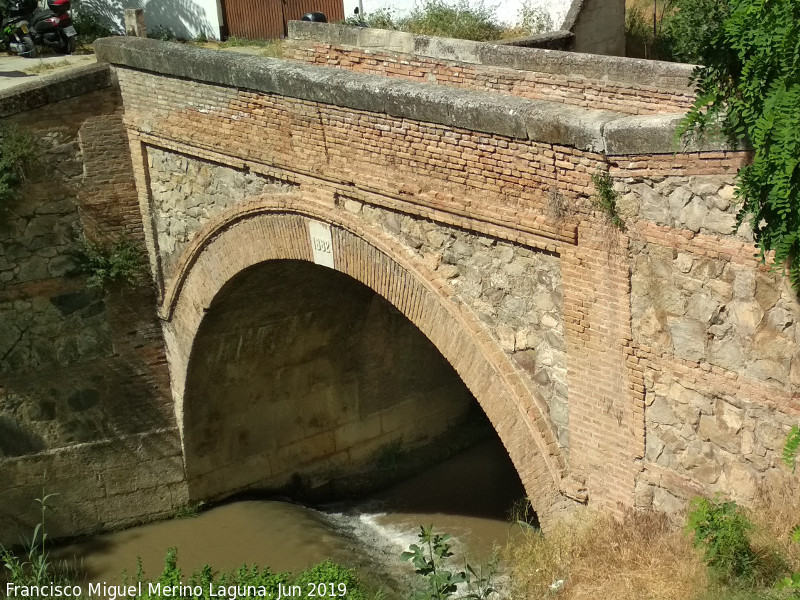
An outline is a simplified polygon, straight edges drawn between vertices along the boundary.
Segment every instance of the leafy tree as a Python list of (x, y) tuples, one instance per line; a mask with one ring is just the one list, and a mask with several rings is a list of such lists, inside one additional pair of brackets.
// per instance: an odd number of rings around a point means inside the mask
[(776, 266), (786, 266), (794, 289), (800, 293), (800, 124), (800, 3), (796, 0), (727, 0), (727, 15), (719, 28), (708, 32), (708, 39), (698, 58), (703, 66), (696, 69), (692, 78), (698, 87), (698, 98), (682, 125), (681, 133), (693, 130), (701, 131), (719, 122), (723, 131), (732, 142), (743, 140), (753, 151), (753, 162), (738, 171), (737, 196), (741, 203), (737, 224), (746, 220), (750, 223), (763, 261), (769, 251), (774, 251)]
[(673, 61), (693, 63), (703, 63), (704, 53), (714, 41), (729, 13), (728, 0), (676, 0), (667, 3), (662, 21), (659, 41), (661, 54)]

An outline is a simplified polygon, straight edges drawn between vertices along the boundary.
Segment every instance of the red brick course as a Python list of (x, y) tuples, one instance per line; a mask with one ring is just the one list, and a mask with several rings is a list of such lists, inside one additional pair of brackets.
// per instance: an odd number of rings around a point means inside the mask
[(338, 46), (327, 43), (314, 43), (310, 45), (298, 42), (289, 42), (284, 58), (317, 65), (434, 84), (458, 87), (467, 89), (492, 91), (531, 99), (562, 103), (589, 109), (598, 109), (634, 115), (686, 112), (694, 102), (694, 94), (687, 84), (686, 92), (675, 90), (667, 92), (656, 87), (589, 78), (584, 76), (515, 70), (501, 67), (469, 64), (377, 50)]

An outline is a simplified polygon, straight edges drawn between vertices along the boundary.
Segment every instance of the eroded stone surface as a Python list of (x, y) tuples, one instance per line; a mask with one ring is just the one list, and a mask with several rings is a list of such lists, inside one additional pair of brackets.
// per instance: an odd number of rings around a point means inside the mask
[(562, 308), (563, 301), (559, 260), (556, 256), (432, 222), (363, 204), (357, 212), (369, 223), (379, 226), (411, 248), (449, 282), (455, 294), (476, 312), (494, 334), (500, 345), (531, 377), (537, 391), (547, 403), (558, 440), (564, 447), (568, 446), (568, 435), (566, 371), (566, 354)]
[(792, 385), (792, 366), (800, 348), (797, 341), (800, 308), (787, 281), (780, 275), (725, 261), (706, 257), (691, 257), (668, 248), (650, 245), (636, 245), (631, 300), (634, 336), (644, 344), (656, 348), (669, 348), (676, 357), (695, 362), (704, 362), (764, 381), (782, 385)]

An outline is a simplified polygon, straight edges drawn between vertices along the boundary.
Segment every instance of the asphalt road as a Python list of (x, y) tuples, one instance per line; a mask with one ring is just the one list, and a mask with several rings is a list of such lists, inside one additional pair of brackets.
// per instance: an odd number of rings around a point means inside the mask
[(0, 54), (0, 91), (8, 89), (37, 77), (42, 77), (68, 69), (96, 62), (94, 55), (76, 55), (68, 56), (56, 55), (33, 59)]

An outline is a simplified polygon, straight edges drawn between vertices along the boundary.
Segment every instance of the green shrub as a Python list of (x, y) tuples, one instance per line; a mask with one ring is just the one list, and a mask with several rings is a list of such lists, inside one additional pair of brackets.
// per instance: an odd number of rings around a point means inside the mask
[(380, 29), (394, 30), (398, 29), (395, 19), (390, 9), (382, 8), (371, 12), (366, 12), (362, 15), (353, 15), (345, 19), (342, 23), (352, 26), (365, 26)]
[(728, 14), (728, 0), (677, 0), (672, 10), (663, 17), (657, 51), (666, 59), (680, 62), (697, 63), (702, 61), (703, 54), (718, 34), (723, 23)]
[(0, 124), (0, 212), (8, 211), (20, 198), (20, 188), (25, 179), (25, 171), (34, 163), (36, 156), (34, 141), (31, 136), (14, 125)]
[(607, 216), (610, 222), (616, 227), (620, 229), (624, 229), (624, 223), (617, 211), (616, 202), (619, 194), (613, 189), (613, 183), (609, 174), (604, 172), (599, 171), (592, 175), (592, 180), (597, 190), (597, 195), (595, 198), (595, 203)]
[(625, 23), (626, 35), (626, 55), (633, 57), (651, 59), (662, 58), (659, 54), (660, 42), (653, 29), (652, 21), (650, 21), (641, 6), (633, 5), (626, 9), (626, 19)]
[(667, 61), (696, 63), (701, 61), (703, 53), (721, 27), (728, 10), (727, 0), (660, 0), (655, 3), (656, 15), (654, 24), (652, 11), (634, 3), (626, 9), (626, 48), (628, 56)]
[[(365, 600), (366, 596), (361, 589), (359, 581), (353, 569), (341, 566), (329, 560), (323, 562), (304, 571), (291, 584), (299, 586), (304, 594), (302, 598), (319, 596), (326, 597), (343, 597), (349, 600)], [(342, 594), (346, 591), (346, 595)]]
[(87, 286), (94, 289), (102, 289), (113, 283), (119, 282), (134, 287), (138, 286), (144, 277), (146, 266), (145, 257), (140, 247), (127, 238), (121, 237), (111, 244), (100, 244), (87, 240), (83, 240), (83, 247), (74, 255), (81, 270), (88, 275)]
[[(194, 572), (189, 578), (185, 579), (178, 565), (176, 549), (172, 548), (166, 553), (164, 570), (156, 580), (147, 580), (139, 565), (136, 578), (137, 582), (154, 585), (142, 585), (142, 595), (138, 600), (161, 600), (175, 596), (163, 591), (164, 587), (169, 586), (181, 585), (193, 588), (200, 586), (200, 595), (192, 593), (193, 600), (213, 600), (224, 595), (219, 588), (253, 586), (258, 595), (247, 594), (237, 596), (245, 599), (261, 597), (257, 593), (265, 593), (267, 598), (289, 597), (301, 599), (314, 598), (338, 598), (342, 600), (366, 600), (367, 596), (358, 578), (352, 569), (337, 564), (327, 560), (306, 570), (295, 576), (287, 572), (273, 572), (268, 568), (259, 569), (256, 565), (243, 565), (234, 570), (220, 573), (216, 572), (208, 565)], [(158, 589), (154, 584), (162, 584)], [(216, 596), (211, 594), (212, 589)]]
[(408, 16), (399, 21), (398, 28), (403, 31), (417, 34), (447, 37), (477, 41), (495, 40), (500, 38), (503, 29), (496, 21), (494, 9), (486, 6), (482, 0), (472, 4), (467, 0), (455, 0), (452, 4), (442, 0), (425, 0), (422, 4), (415, 7)]
[(740, 578), (746, 579), (752, 578), (755, 572), (756, 557), (750, 545), (749, 536), (752, 525), (735, 502), (718, 499), (710, 500), (703, 498), (695, 498), (691, 503), (688, 517), (687, 528), (693, 535), (695, 544), (703, 548), (706, 562), (713, 569), (727, 582)]
[(550, 15), (540, 7), (531, 5), (529, 1), (525, 0), (520, 6), (518, 14), (518, 27), (524, 31), (529, 35), (537, 34), (554, 29), (554, 24)]
[(407, 16), (396, 18), (391, 9), (381, 9), (361, 15), (354, 15), (346, 18), (342, 23), (352, 26), (363, 26), (382, 29), (397, 30), (415, 34), (481, 41), (488, 41), (528, 36), (552, 29), (553, 23), (548, 13), (538, 7), (532, 6), (528, 0), (524, 1), (518, 12), (518, 23), (511, 27), (502, 25), (496, 20), (495, 7), (484, 4), (483, 0), (472, 2), (468, 0), (424, 0), (422, 4), (418, 4)]

